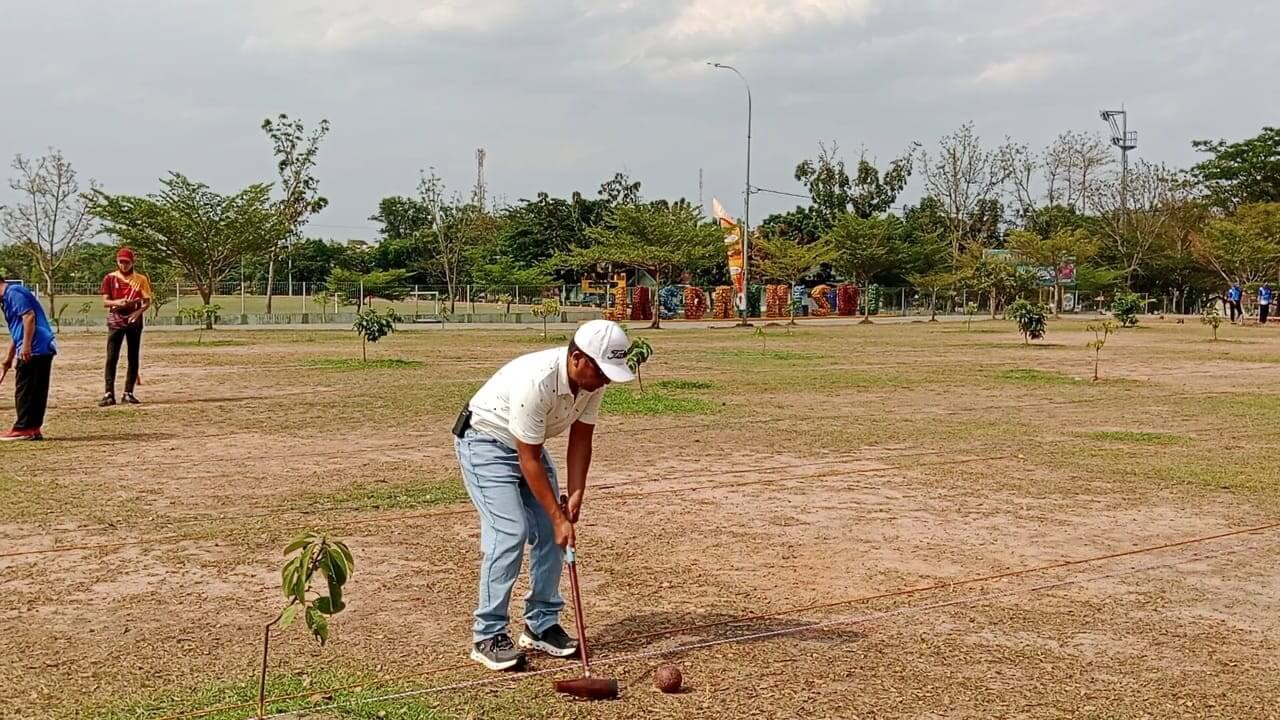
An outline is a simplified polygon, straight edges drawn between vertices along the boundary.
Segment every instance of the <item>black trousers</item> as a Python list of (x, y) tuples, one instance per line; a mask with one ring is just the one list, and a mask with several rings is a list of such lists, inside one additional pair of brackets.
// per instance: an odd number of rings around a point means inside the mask
[(1269, 305), (1265, 304), (1261, 304), (1259, 307), (1259, 320), (1260, 324), (1264, 324), (1267, 322), (1269, 315)]
[(105, 370), (105, 393), (114, 394), (118, 362), (122, 343), (127, 342), (127, 366), (125, 384), (125, 393), (133, 393), (139, 371), (141, 342), (143, 325), (141, 321), (121, 327), (109, 329), (107, 340), (107, 354)]
[(1239, 318), (1243, 315), (1240, 301), (1229, 301), (1230, 321), (1234, 323)]
[(32, 356), (28, 362), (16, 364), (15, 393), (15, 403), (17, 415), (13, 430), (39, 430), (43, 424), (47, 407), (51, 375), (53, 355)]

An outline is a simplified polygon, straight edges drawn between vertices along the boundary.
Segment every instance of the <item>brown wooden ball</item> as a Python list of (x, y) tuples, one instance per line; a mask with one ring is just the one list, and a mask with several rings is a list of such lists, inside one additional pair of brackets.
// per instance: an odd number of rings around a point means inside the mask
[(654, 684), (657, 689), (665, 693), (674, 693), (680, 691), (682, 684), (682, 675), (680, 669), (675, 666), (667, 665), (658, 668), (654, 674)]

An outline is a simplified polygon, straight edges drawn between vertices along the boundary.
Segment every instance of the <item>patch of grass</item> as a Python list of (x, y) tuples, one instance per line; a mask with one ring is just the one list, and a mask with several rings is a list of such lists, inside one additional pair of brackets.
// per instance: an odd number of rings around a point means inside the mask
[[(268, 714), (292, 712), (313, 720), (438, 720), (461, 717), (512, 720), (533, 717), (563, 717), (563, 699), (547, 691), (545, 682), (501, 683), (501, 692), (485, 692), (484, 688), (443, 693), (428, 693), (388, 700), (378, 699), (390, 695), (424, 690), (433, 685), (477, 679), (475, 672), (455, 672), (424, 678), (378, 683), (379, 673), (325, 664), (321, 669), (294, 674), (281, 670), (268, 676), (267, 698), (297, 695), (302, 697), (268, 704)], [(69, 716), (79, 720), (148, 720), (156, 717), (197, 712), (216, 707), (256, 703), (258, 682), (256, 677), (237, 680), (220, 680), (186, 688), (152, 691), (95, 705), (82, 705)], [(210, 720), (242, 720), (255, 714), (256, 706), (218, 711), (201, 717)], [(328, 688), (349, 688), (331, 692)]]
[[(992, 325), (1000, 321), (992, 321), (989, 319), (985, 320), (974, 320), (973, 327), (966, 329), (961, 322), (959, 327), (941, 327), (937, 329), (942, 333), (972, 334), (986, 334), (1009, 333), (1010, 329), (1002, 323), (998, 325)], [(989, 324), (983, 326), (979, 324), (984, 322)]]
[(306, 359), (303, 364), (308, 367), (324, 369), (339, 370), (397, 369), (416, 367), (422, 365), (422, 361), (398, 359), (394, 358), (363, 361), (357, 359), (337, 358)]
[(564, 345), (569, 341), (569, 337), (564, 334), (557, 334), (551, 333), (544, 339), (541, 334), (525, 336), (527, 335), (515, 336), (512, 340), (520, 343), (554, 345)]
[(1258, 495), (1273, 498), (1280, 497), (1280, 474), (1267, 459), (1259, 458), (1253, 461), (1243, 460), (1229, 460), (1225, 457), (1220, 461), (1190, 459), (1165, 461), (1153, 467), (1153, 472), (1159, 479), (1179, 484)]
[(652, 386), (658, 389), (676, 391), (690, 391), (707, 390), (713, 388), (714, 384), (708, 381), (696, 380), (689, 380), (669, 379), (653, 382)]
[(1057, 372), (1026, 368), (1015, 368), (995, 372), (993, 376), (996, 380), (1031, 385), (1069, 385), (1083, 382)]
[(715, 355), (731, 359), (744, 360), (792, 361), (813, 360), (822, 357), (820, 353), (785, 350), (756, 350), (733, 349), (713, 351)]
[(160, 344), (165, 347), (221, 347), (246, 345), (250, 343), (242, 340), (224, 339), (209, 339), (204, 341), (190, 340), (176, 340)]
[(1244, 354), (1240, 355), (1232, 355), (1221, 358), (1222, 360), (1230, 362), (1269, 364), (1275, 364), (1280, 363), (1280, 356), (1249, 354)]
[(408, 413), (417, 418), (441, 416), (447, 417), (450, 425), (462, 407), (481, 387), (482, 382), (468, 381), (446, 381), (398, 384), (381, 389), (376, 396), (366, 396), (360, 407), (360, 412), (378, 415)]
[[(164, 715), (188, 713), (221, 706), (256, 703), (258, 686), (256, 678), (232, 682), (217, 682), (178, 693), (167, 691), (152, 698), (128, 699), (106, 707), (84, 708), (74, 717), (99, 720), (136, 720)], [(268, 676), (268, 697), (301, 694), (312, 690), (355, 685), (350, 690), (299, 698), (271, 704), (267, 712), (302, 711), (314, 706), (376, 698), (399, 690), (412, 689), (403, 684), (382, 684), (367, 688), (360, 687), (359, 683), (368, 683), (377, 679), (373, 673), (346, 671), (327, 668), (313, 673), (292, 675), (279, 673)], [(383, 702), (367, 702), (323, 711), (323, 718), (385, 718), (391, 720), (436, 720), (442, 716), (427, 696)], [(240, 720), (253, 715), (255, 709), (251, 707), (220, 711), (202, 717), (208, 720)]]
[[(65, 488), (56, 482), (34, 477), (21, 478), (10, 475), (0, 475), (0, 521), (29, 521), (69, 512), (78, 504), (65, 494)], [(15, 443), (14, 445), (32, 445), (36, 443)]]
[(624, 387), (612, 387), (607, 390), (602, 403), (602, 411), (609, 414), (628, 415), (663, 415), (706, 414), (716, 411), (717, 407), (714, 403), (698, 398), (674, 396), (650, 390), (642, 393)]
[(1225, 418), (1233, 418), (1271, 424), (1280, 422), (1280, 395), (1258, 394), (1247, 394), (1241, 393), (1228, 396), (1220, 396), (1200, 400), (1195, 404), (1203, 404)]
[(1087, 436), (1093, 439), (1104, 441), (1137, 444), (1144, 444), (1167, 445), (1177, 444), (1187, 441), (1184, 436), (1167, 433), (1140, 431), (1118, 431), (1096, 431), (1087, 433)]
[(779, 392), (790, 394), (796, 388), (831, 390), (846, 389), (905, 388), (918, 384), (919, 380), (891, 371), (878, 370), (866, 371), (840, 369), (822, 370), (800, 369), (791, 372), (772, 374), (768, 376), (748, 376), (734, 386), (735, 390), (749, 387), (758, 388), (767, 392)]
[(466, 500), (468, 496), (460, 478), (456, 477), (392, 484), (382, 484), (356, 488), (340, 493), (315, 498), (308, 504), (322, 507), (329, 506), (365, 510), (386, 510), (395, 509), (408, 510), (424, 508), (436, 505), (456, 503)]

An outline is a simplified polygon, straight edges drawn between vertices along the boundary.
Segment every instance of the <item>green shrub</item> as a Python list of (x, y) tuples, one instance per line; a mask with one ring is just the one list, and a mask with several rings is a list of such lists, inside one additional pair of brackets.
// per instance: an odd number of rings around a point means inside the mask
[(1122, 327), (1132, 327), (1137, 325), (1139, 321), (1138, 316), (1143, 308), (1143, 301), (1139, 295), (1132, 293), (1125, 293), (1117, 296), (1113, 301), (1111, 308), (1113, 315), (1120, 323)]
[(360, 312), (357, 316), (353, 328), (362, 338), (362, 362), (367, 362), (366, 343), (370, 342), (375, 343), (387, 335), (395, 331), (395, 324), (399, 319), (397, 313), (389, 308), (384, 314), (371, 307)]
[(1029, 343), (1029, 339), (1039, 339), (1044, 336), (1047, 324), (1047, 311), (1044, 305), (1036, 303), (1031, 303), (1023, 298), (1011, 304), (1008, 308), (1008, 316), (1017, 323), (1019, 330), (1024, 335), (1024, 343)]

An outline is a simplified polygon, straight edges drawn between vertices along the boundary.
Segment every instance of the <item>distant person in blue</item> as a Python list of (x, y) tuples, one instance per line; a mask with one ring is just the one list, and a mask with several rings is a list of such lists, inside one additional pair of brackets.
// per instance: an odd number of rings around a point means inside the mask
[(1241, 307), (1241, 303), (1243, 295), (1243, 291), (1238, 281), (1229, 289), (1227, 295), (1230, 317), (1230, 322), (1235, 323), (1238, 319), (1243, 322), (1243, 313)]
[(1258, 292), (1259, 312), (1259, 324), (1266, 324), (1268, 319), (1270, 306), (1272, 302), (1272, 291), (1268, 283), (1263, 283)]
[(10, 431), (0, 435), (0, 441), (34, 441), (43, 439), (42, 428), (47, 407), (53, 358), (57, 352), (55, 337), (42, 307), (32, 292), (19, 284), (8, 282), (0, 270), (0, 301), (11, 341), (3, 362), (3, 371), (7, 375), (16, 362), (15, 391), (16, 422)]

